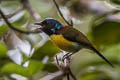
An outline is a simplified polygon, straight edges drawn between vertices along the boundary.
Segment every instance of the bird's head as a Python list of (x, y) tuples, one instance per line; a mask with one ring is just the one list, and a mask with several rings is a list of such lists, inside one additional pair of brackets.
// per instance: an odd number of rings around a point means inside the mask
[(40, 25), (41, 26), (41, 30), (47, 34), (49, 35), (56, 34), (57, 34), (57, 30), (60, 30), (63, 26), (60, 22), (52, 18), (47, 18), (41, 22), (37, 23), (34, 24), (36, 25)]

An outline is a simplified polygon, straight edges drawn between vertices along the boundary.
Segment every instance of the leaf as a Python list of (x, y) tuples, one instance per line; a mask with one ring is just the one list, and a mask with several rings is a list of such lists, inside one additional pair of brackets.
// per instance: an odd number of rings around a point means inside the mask
[(7, 49), (5, 45), (1, 42), (0, 43), (0, 58), (3, 57), (1, 58), (6, 57), (7, 57)]
[(109, 0), (112, 2), (118, 5), (120, 5), (120, 0)]
[(85, 74), (85, 75), (79, 78), (79, 80), (98, 80), (97, 77), (98, 74), (88, 73), (90, 74)]
[(19, 49), (13, 49), (8, 51), (8, 55), (11, 60), (17, 64), (21, 65), (20, 64), (22, 63), (23, 59), (22, 54)]
[(8, 30), (8, 29), (7, 25), (3, 25), (5, 26), (0, 26), (0, 37), (5, 34)]
[(3, 66), (1, 70), (1, 74), (14, 74), (12, 73), (18, 74), (24, 76), (29, 77), (37, 73), (38, 72), (39, 72), (43, 69), (44, 65), (43, 66), (42, 62), (32, 60), (31, 59), (28, 67), (24, 67), (20, 65), (18, 65), (14, 63), (9, 63)]
[(58, 71), (58, 67), (54, 64), (52, 63), (49, 63), (45, 64), (44, 70), (51, 73)]
[(23, 76), (29, 76), (30, 75), (27, 68), (24, 67), (16, 64), (14, 63), (9, 63), (5, 65), (4, 65), (1, 70), (1, 74), (5, 74), (10, 73), (8, 74), (14, 73), (19, 74)]
[(34, 75), (35, 73), (40, 72), (43, 68), (44, 66), (42, 62), (33, 60), (30, 60), (30, 62), (28, 68), (30, 75)]
[[(105, 80), (110, 80), (110, 79), (115, 80), (120, 78), (119, 76), (120, 72), (119, 66), (120, 66), (119, 62), (120, 60), (120, 44), (113, 44), (115, 45), (110, 45), (110, 46), (104, 49), (105, 50), (101, 52), (100, 50), (100, 52), (114, 65), (114, 68), (113, 68), (106, 63), (105, 61), (95, 54), (89, 54), (91, 53), (85, 50), (82, 50), (73, 57), (73, 62), (72, 60), (71, 66), (72, 70), (78, 75), (80, 75), (82, 76), (78, 79), (83, 80), (99, 80), (99, 79), (87, 79), (89, 78), (93, 78), (90, 76), (94, 76), (94, 75), (103, 77), (103, 79), (100, 79), (101, 80), (103, 80), (105, 77)], [(101, 74), (92, 74), (97, 71), (101, 71), (103, 73)], [(85, 73), (83, 74), (87, 74), (89, 71), (89, 74), (84, 77), (83, 76), (82, 74)], [(108, 76), (108, 79), (107, 78)]]
[(103, 45), (113, 44), (118, 43), (120, 42), (120, 30), (119, 32), (120, 28), (119, 26), (120, 24), (119, 22), (107, 21), (105, 21), (101, 23), (95, 26), (94, 25), (92, 29), (93, 43), (97, 46), (98, 46), (102, 44)]
[(47, 41), (43, 46), (36, 50), (32, 57), (32, 59), (41, 60), (46, 56), (48, 56), (52, 57), (57, 53), (59, 52), (59, 48), (56, 47), (51, 41)]
[(107, 76), (104, 72), (98, 71), (92, 71), (94, 72), (90, 71), (92, 72), (87, 72), (83, 74), (82, 75), (79, 79), (80, 80), (111, 80), (111, 78)]

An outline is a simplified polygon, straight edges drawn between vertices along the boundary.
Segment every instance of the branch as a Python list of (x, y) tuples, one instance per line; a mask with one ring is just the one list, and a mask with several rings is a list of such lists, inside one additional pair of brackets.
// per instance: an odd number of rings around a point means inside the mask
[(34, 30), (30, 31), (26, 31), (20, 30), (14, 27), (7, 19), (1, 9), (0, 8), (0, 12), (1, 16), (4, 20), (10, 29), (11, 28), (13, 30), (17, 31), (21, 33), (27, 34), (34, 33), (38, 33), (42, 32), (40, 28), (38, 28)]
[[(77, 78), (75, 76), (72, 72), (70, 67), (70, 63), (71, 63), (71, 56), (68, 56), (68, 54), (71, 54), (67, 52), (63, 51), (57, 54), (54, 58), (55, 58), (56, 64), (59, 69), (60, 70), (63, 72), (64, 75), (63, 77), (66, 76), (67, 77), (67, 80), (70, 80), (70, 75), (73, 78), (73, 80), (77, 80)], [(67, 56), (66, 58), (64, 59), (65, 56)], [(64, 60), (63, 59), (64, 59)]]
[(69, 55), (68, 57), (64, 59), (64, 62), (63, 60), (63, 56), (64, 58), (66, 54), (69, 54), (67, 52), (63, 51), (59, 52), (61, 53), (56, 54), (56, 56), (54, 58), (55, 64), (56, 64), (60, 71), (46, 75), (46, 76), (38, 80), (57, 80), (57, 79), (61, 80), (65, 77), (68, 79), (66, 80), (70, 80), (70, 76), (71, 78), (72, 76), (73, 80), (77, 80), (77, 79), (73, 73), (72, 72), (70, 68), (71, 57)]
[[(9, 28), (10, 28), (15, 31), (26, 34), (34, 33), (38, 33), (42, 32), (40, 28), (34, 29), (36, 30), (26, 31), (20, 30), (16, 28), (12, 25), (10, 23), (7, 19), (2, 11), (0, 10), (1, 17), (4, 19)], [(24, 4), (23, 5), (22, 9), (25, 8), (28, 10), (31, 15), (36, 21), (40, 21), (40, 17), (39, 14), (34, 11), (31, 6), (29, 2), (29, 0), (19, 0), (22, 1), (20, 2)], [(17, 10), (16, 12), (9, 16), (9, 17), (13, 16), (13, 15), (18, 13), (21, 9)]]
[(77, 79), (73, 73), (72, 72), (70, 68), (69, 69), (69, 73), (74, 80), (78, 80)]
[(29, 12), (32, 17), (37, 21), (40, 21), (41, 20), (39, 14), (36, 12), (34, 10), (31, 6), (29, 0), (20, 0), (24, 8), (26, 8)]
[[(10, 18), (17, 14), (23, 10), (23, 7), (18, 8), (15, 12), (14, 12), (4, 16), (7, 18)], [(0, 18), (2, 18), (1, 15)]]
[(60, 15), (63, 19), (69, 26), (73, 26), (73, 22), (72, 19), (70, 24), (64, 17), (61, 11), (60, 10), (60, 9), (58, 5), (55, 0), (53, 0), (54, 3)]
[[(38, 80), (55, 80), (59, 78), (62, 78), (64, 77), (64, 73), (60, 71), (53, 73), (51, 73), (40, 79)], [(62, 80), (63, 79), (61, 79), (61, 80)]]
[(66, 74), (67, 78), (67, 80), (70, 80), (70, 78), (69, 74)]

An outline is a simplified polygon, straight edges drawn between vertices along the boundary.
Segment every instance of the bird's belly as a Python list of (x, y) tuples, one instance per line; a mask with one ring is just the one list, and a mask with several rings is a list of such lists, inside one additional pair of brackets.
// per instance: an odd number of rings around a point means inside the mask
[(66, 39), (61, 35), (51, 35), (50, 37), (53, 43), (59, 47), (61, 49), (68, 52), (76, 52), (81, 48), (80, 45), (74, 42), (72, 42)]

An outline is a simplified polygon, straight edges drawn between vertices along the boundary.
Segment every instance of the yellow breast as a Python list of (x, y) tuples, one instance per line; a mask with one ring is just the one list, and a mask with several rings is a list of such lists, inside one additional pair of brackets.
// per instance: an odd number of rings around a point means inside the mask
[(76, 44), (66, 39), (61, 35), (54, 35), (56, 34), (50, 36), (50, 37), (54, 44), (56, 45), (61, 49), (69, 52), (73, 52), (74, 51), (76, 46), (78, 46)]

